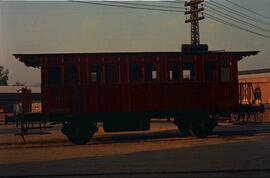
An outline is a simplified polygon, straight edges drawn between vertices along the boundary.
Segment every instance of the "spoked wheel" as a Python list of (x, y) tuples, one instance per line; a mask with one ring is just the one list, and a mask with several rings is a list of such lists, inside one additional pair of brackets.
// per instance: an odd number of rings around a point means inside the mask
[(182, 136), (187, 137), (185, 136), (190, 136), (190, 133), (188, 128), (180, 126), (178, 126), (178, 128), (180, 131)]
[(213, 119), (211, 119), (207, 117), (206, 118), (200, 119), (194, 119), (190, 122), (190, 126), (189, 131), (192, 136), (200, 138), (205, 138), (212, 134), (213, 130), (214, 129), (216, 125), (216, 121)]
[(181, 134), (181, 136), (188, 136), (190, 135), (189, 128), (189, 122), (182, 120), (178, 118), (175, 118), (174, 121), (174, 123), (178, 128)]
[(206, 125), (205, 122), (199, 121), (201, 122), (196, 121), (192, 121), (190, 126), (189, 131), (192, 136), (200, 138), (204, 138), (208, 137), (209, 133), (209, 130)]
[(207, 125), (206, 123), (208, 130), (208, 135), (212, 135), (213, 133), (214, 128), (217, 126), (217, 122), (216, 119), (211, 119), (207, 118), (209, 119), (206, 121)]
[(63, 124), (62, 133), (66, 135), (69, 140), (70, 141), (75, 144), (82, 145), (87, 143), (93, 136), (98, 129), (96, 125), (97, 124), (90, 123), (80, 122), (82, 123), (76, 122), (68, 122), (70, 123)]

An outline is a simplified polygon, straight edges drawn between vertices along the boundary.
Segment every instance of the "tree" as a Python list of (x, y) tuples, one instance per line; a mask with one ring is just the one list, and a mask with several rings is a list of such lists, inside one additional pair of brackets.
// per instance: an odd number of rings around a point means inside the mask
[(3, 66), (0, 66), (0, 86), (4, 86), (8, 85), (7, 81), (8, 83), (8, 78), (9, 72), (6, 68), (5, 70)]

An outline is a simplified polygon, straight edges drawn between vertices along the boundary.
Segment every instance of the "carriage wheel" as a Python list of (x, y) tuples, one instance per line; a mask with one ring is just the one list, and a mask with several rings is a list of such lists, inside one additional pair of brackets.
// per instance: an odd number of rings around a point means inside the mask
[(174, 121), (174, 123), (178, 128), (182, 136), (188, 136), (190, 135), (189, 128), (189, 122), (182, 120), (178, 118), (175, 118)]
[(93, 136), (98, 129), (96, 125), (96, 124), (91, 123), (87, 123), (81, 122), (83, 123), (75, 122), (68, 122), (70, 123), (63, 124), (62, 133), (67, 136), (68, 140), (75, 144), (80, 145), (86, 144)]
[(190, 126), (189, 131), (192, 136), (200, 138), (205, 138), (212, 134), (213, 130), (214, 129), (216, 125), (216, 121), (207, 117), (208, 118), (200, 119), (195, 119), (190, 122)]
[(185, 136), (190, 136), (189, 128), (187, 127), (178, 126), (178, 128), (180, 131), (182, 136), (187, 137)]

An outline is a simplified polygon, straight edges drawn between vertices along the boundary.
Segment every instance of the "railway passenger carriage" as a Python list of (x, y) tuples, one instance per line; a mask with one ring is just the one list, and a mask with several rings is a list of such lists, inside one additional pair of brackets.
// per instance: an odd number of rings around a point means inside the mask
[(62, 54), (15, 54), (14, 56), (27, 66), (37, 67), (41, 68), (42, 88), (42, 113), (36, 114), (24, 114), (20, 116), (20, 120), (40, 118), (44, 120), (63, 122), (62, 132), (75, 144), (85, 144), (95, 132), (97, 122), (103, 122), (104, 131), (118, 131), (145, 130), (150, 128), (150, 118), (175, 117), (175, 124), (184, 132), (190, 131), (194, 136), (203, 137), (209, 135), (215, 126), (215, 119), (220, 115), (231, 113), (239, 107), (238, 75), (237, 62), (245, 56), (256, 55), (258, 51), (236, 52), (212, 51), (204, 51), (200, 52), (142, 52), (120, 53), (84, 53)]

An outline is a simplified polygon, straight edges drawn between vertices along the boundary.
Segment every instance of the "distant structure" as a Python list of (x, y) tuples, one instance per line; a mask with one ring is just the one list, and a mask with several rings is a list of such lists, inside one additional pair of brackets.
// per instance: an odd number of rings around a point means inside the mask
[(254, 88), (254, 92), (261, 96), (262, 102), (265, 103), (270, 103), (270, 68), (265, 68), (267, 69), (248, 70), (243, 71), (239, 71), (239, 82), (250, 82), (252, 83)]
[(243, 71), (239, 71), (239, 82), (242, 83), (249, 83), (249, 82), (253, 84), (253, 89), (256, 96), (261, 98), (261, 100), (264, 105), (266, 110), (265, 109), (264, 118), (268, 121), (270, 121), (270, 68), (266, 68), (266, 69), (247, 70)]
[[(20, 89), (24, 86), (0, 86), (0, 112), (12, 113), (13, 111), (14, 104), (16, 104), (20, 103), (22, 99), (22, 94), (21, 96)], [(39, 102), (40, 104), (41, 96), (41, 91), (40, 87), (26, 87), (30, 89), (31, 89), (32, 94), (32, 98), (33, 102)]]
[(183, 44), (181, 48), (182, 50), (182, 52), (191, 52), (208, 51), (208, 45), (206, 44), (200, 44), (200, 38), (199, 25), (199, 21), (204, 19), (203, 13), (202, 12), (204, 11), (203, 4), (204, 0), (190, 0), (189, 2), (185, 2), (185, 4), (186, 10), (185, 15), (189, 15), (189, 19), (185, 20), (185, 23), (190, 23), (191, 25), (191, 43), (189, 44)]
[(203, 7), (199, 7), (199, 3), (200, 4), (204, 2), (204, 0), (192, 0), (189, 2), (185, 2), (185, 7), (190, 7), (190, 8), (186, 10), (185, 15), (190, 15), (190, 19), (188, 19), (184, 22), (187, 23), (191, 23), (191, 45), (200, 45), (200, 41), (199, 26), (199, 21), (204, 19), (204, 17), (199, 15), (200, 12), (204, 11), (204, 9)]

